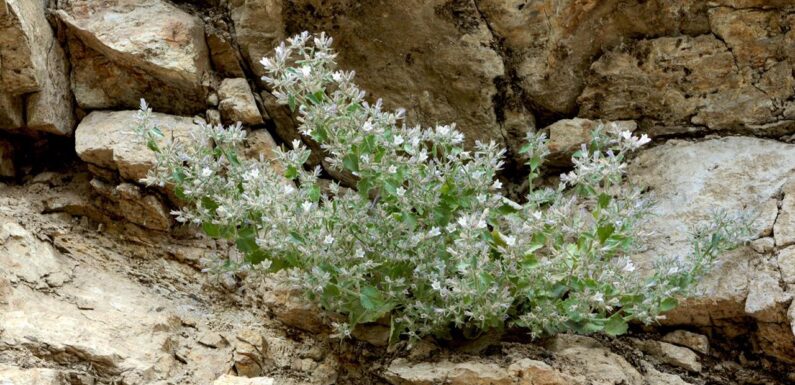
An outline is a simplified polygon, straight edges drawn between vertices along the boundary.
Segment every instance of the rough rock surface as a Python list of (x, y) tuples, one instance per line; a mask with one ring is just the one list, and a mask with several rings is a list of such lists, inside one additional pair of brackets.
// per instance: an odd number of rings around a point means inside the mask
[(262, 116), (256, 104), (255, 98), (247, 81), (245, 78), (236, 78), (232, 79), (224, 79), (218, 90), (218, 94), (220, 101), (219, 108), (222, 118), (227, 122), (232, 124), (239, 122), (245, 125), (259, 125), (264, 123)]
[(98, 2), (90, 0), (70, 0), (61, 3), (57, 15), (69, 30), (69, 45), (72, 67), (72, 86), (78, 105), (85, 110), (104, 109), (137, 108), (140, 99), (145, 97), (152, 107), (161, 112), (184, 114), (196, 113), (203, 110), (206, 94), (202, 83), (210, 66), (203, 25), (200, 19), (163, 0), (137, 0), (133, 1), (115, 0)]
[[(110, 170), (117, 170), (122, 177), (136, 182), (145, 177), (148, 170), (154, 165), (155, 159), (154, 154), (135, 135), (132, 131), (136, 124), (137, 111), (117, 111), (111, 112), (95, 111), (84, 118), (77, 127), (75, 135), (75, 145), (77, 154), (82, 160), (98, 167)], [(153, 118), (158, 124), (164, 134), (164, 139), (171, 138), (189, 140), (191, 131), (195, 126), (192, 118), (153, 113)]]
[(41, 131), (61, 135), (70, 135), (75, 124), (71, 92), (69, 88), (68, 65), (63, 49), (58, 42), (46, 18), (44, 0), (2, 0), (0, 4), (0, 81), (0, 130), (7, 129), (22, 131)]
[[(717, 208), (733, 213), (749, 210), (756, 211), (757, 219), (753, 225), (756, 237), (764, 236), (776, 220), (778, 204), (767, 204), (772, 199), (777, 200), (783, 187), (793, 175), (791, 164), (795, 164), (795, 145), (768, 140), (744, 137), (730, 137), (699, 142), (672, 141), (641, 153), (633, 163), (630, 174), (633, 180), (650, 188), (657, 202), (655, 207), (656, 215), (647, 226), (655, 231), (648, 241), (650, 248), (639, 257), (640, 262), (648, 263), (653, 255), (681, 255), (689, 253), (689, 227), (706, 222)], [(701, 285), (701, 296), (686, 301), (668, 315), (664, 323), (716, 327), (729, 334), (750, 333), (753, 329), (747, 322), (755, 322), (759, 329), (754, 335), (765, 353), (786, 360), (795, 360), (795, 337), (786, 314), (793, 293), (780, 285), (782, 278), (780, 270), (770, 266), (776, 264), (748, 247), (742, 247), (720, 257), (714, 269)]]

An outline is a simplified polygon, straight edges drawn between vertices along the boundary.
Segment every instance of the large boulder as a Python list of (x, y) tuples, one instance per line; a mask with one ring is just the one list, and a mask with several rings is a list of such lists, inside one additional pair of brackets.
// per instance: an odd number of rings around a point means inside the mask
[(63, 135), (70, 135), (75, 123), (73, 112), (72, 96), (69, 87), (68, 64), (63, 50), (55, 38), (53, 31), (46, 18), (45, 0), (1, 0), (0, 5), (0, 83), (0, 129), (23, 131), (40, 131)]
[(206, 90), (202, 83), (210, 69), (210, 61), (206, 44), (203, 24), (200, 19), (163, 0), (113, 0), (100, 2), (89, 0), (70, 0), (61, 3), (56, 15), (67, 26), (72, 67), (72, 85), (77, 102), (85, 110), (133, 108), (137, 107), (141, 98), (145, 98), (154, 109), (163, 112), (182, 114), (198, 113), (206, 108)]
[[(673, 141), (642, 152), (630, 167), (630, 179), (649, 188), (656, 202), (654, 215), (646, 226), (654, 232), (645, 242), (651, 246), (637, 257), (639, 263), (648, 265), (654, 256), (682, 256), (690, 253), (690, 228), (706, 222), (716, 210), (737, 213), (750, 210), (757, 217), (752, 224), (753, 237), (769, 237), (776, 221), (782, 189), (795, 174), (791, 165), (795, 163), (795, 145), (768, 140), (745, 137), (728, 137), (697, 142)], [(713, 328), (730, 336), (750, 334), (764, 353), (786, 361), (795, 361), (795, 339), (791, 327), (793, 320), (787, 314), (792, 296), (792, 288), (779, 284), (786, 279), (777, 265), (775, 256), (763, 250), (764, 255), (748, 247), (741, 247), (720, 257), (712, 271), (699, 285), (698, 295), (685, 301), (662, 321), (666, 324), (687, 325)]]
[[(118, 171), (123, 178), (137, 182), (146, 176), (147, 172), (155, 163), (155, 154), (147, 147), (145, 143), (134, 134), (133, 130), (137, 123), (136, 118), (138, 111), (95, 111), (84, 118), (77, 127), (75, 134), (75, 145), (78, 156), (84, 161), (95, 166), (109, 170)], [(171, 138), (189, 140), (191, 131), (195, 128), (193, 118), (154, 113), (153, 118), (164, 133), (163, 141)]]

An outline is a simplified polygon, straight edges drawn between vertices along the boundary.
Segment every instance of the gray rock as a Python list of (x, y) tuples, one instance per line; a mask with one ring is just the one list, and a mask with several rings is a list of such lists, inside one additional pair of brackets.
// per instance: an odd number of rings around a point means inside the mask
[(701, 354), (708, 354), (709, 350), (709, 342), (706, 336), (684, 330), (676, 330), (665, 335), (662, 339), (665, 342), (689, 348)]
[(233, 123), (239, 122), (245, 125), (259, 125), (264, 123), (262, 116), (258, 108), (249, 84), (245, 78), (236, 78), (232, 79), (224, 79), (218, 90), (219, 100), (219, 109), (224, 122)]

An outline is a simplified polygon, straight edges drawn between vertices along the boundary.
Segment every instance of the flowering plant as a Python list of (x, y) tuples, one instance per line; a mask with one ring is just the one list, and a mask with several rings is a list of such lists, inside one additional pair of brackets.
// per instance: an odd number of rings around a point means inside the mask
[(329, 36), (302, 33), (277, 46), (274, 57), (261, 60), (274, 95), (296, 114), (301, 134), (317, 142), (327, 154), (327, 166), (355, 175), (356, 190), (348, 190), (333, 182), (327, 195), (318, 185), (322, 169), (304, 166), (311, 152), (297, 140), (289, 151), (277, 151), (277, 160), (250, 160), (237, 155), (246, 136), (240, 125), (228, 127), (199, 124), (191, 141), (160, 144), (162, 135), (146, 105), (142, 104), (138, 131), (158, 157), (145, 182), (171, 187), (186, 204), (175, 213), (179, 221), (199, 224), (209, 236), (232, 239), (243, 257), (225, 259), (223, 267), (273, 272), (285, 269), (290, 280), (323, 308), (346, 315), (347, 322), (336, 325), (340, 335), (348, 335), (356, 325), (389, 318), (393, 338), (444, 334), (454, 327), (471, 333), (512, 325), (528, 328), (534, 336), (564, 331), (624, 333), (630, 320), (653, 322), (676, 303), (708, 269), (715, 256), (736, 244), (742, 227), (725, 215), (695, 233), (692, 255), (681, 258), (661, 258), (646, 275), (638, 271), (629, 256), (637, 251), (643, 235), (638, 228), (651, 206), (639, 188), (624, 181), (626, 155), (650, 140), (617, 130), (613, 124), (600, 125), (573, 158), (573, 170), (561, 176), (557, 187), (539, 187), (540, 169), (548, 152), (544, 134), (530, 133), (522, 152), (528, 161), (530, 188), (522, 204), (504, 197), (497, 176), (505, 152), (494, 143), (477, 143), (470, 150), (463, 147), (464, 136), (452, 124), (427, 128), (405, 126), (403, 110), (385, 111), (380, 100), (368, 104), (364, 92), (353, 83), (355, 73), (337, 70)]

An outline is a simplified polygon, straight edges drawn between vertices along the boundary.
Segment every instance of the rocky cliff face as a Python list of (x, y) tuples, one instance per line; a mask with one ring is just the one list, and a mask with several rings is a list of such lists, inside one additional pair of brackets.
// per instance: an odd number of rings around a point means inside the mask
[[(358, 0), (0, 0), (0, 177), (15, 185), (0, 187), (0, 383), (25, 384), (163, 383), (206, 384), (225, 373), (242, 377), (273, 376), (249, 382), (228, 375), (217, 383), (347, 383), (642, 384), (765, 381), (766, 371), (795, 363), (795, 143), (795, 5), (791, 0)], [(596, 120), (612, 120), (653, 137), (655, 145), (633, 160), (631, 178), (648, 186), (658, 200), (656, 220), (649, 226), (659, 234), (644, 255), (685, 253), (687, 229), (716, 209), (757, 211), (754, 242), (726, 256), (703, 286), (703, 294), (674, 311), (654, 333), (682, 329), (673, 338), (607, 341), (565, 338), (549, 342), (545, 353), (504, 342), (492, 357), (466, 356), (422, 347), (407, 360), (353, 356), (371, 351), (361, 346), (340, 348), (319, 337), (291, 331), (282, 324), (319, 332), (324, 324), (286, 292), (257, 289), (243, 276), (227, 276), (219, 282), (196, 271), (202, 253), (227, 250), (173, 224), (168, 212), (175, 198), (137, 183), (153, 162), (146, 149), (129, 139), (139, 99), (146, 98), (169, 133), (187, 137), (194, 117), (212, 122), (242, 122), (252, 132), (249, 154), (269, 156), (275, 146), (299, 138), (293, 119), (262, 84), (259, 62), (281, 39), (304, 30), (332, 34), (342, 67), (357, 70), (359, 84), (390, 107), (406, 107), (410, 123), (456, 122), (471, 142), (494, 140), (509, 150), (505, 180), (519, 185), (523, 174), (518, 150), (527, 131), (548, 131), (556, 167), (566, 167), (567, 152), (579, 144)], [(378, 343), (377, 330), (360, 337)], [(706, 334), (716, 350), (703, 349)]]

